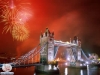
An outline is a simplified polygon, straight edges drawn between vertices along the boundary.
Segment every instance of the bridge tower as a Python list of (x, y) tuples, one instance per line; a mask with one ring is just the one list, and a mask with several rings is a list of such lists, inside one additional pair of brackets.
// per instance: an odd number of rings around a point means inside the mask
[(77, 39), (79, 38), (75, 36), (72, 42), (70, 40), (70, 43), (78, 45), (76, 46), (67, 47), (66, 49), (67, 51), (67, 60), (70, 62), (68, 63), (75, 66), (80, 64), (78, 63), (81, 59), (81, 41)]
[(41, 32), (40, 39), (40, 44), (42, 48), (44, 45), (45, 43), (46, 45), (44, 49), (40, 54), (40, 63), (44, 63), (45, 64), (54, 60), (54, 32), (50, 32), (48, 28), (46, 28), (45, 32), (42, 34)]
[(78, 60), (80, 61), (82, 59), (82, 55), (81, 46), (81, 40), (79, 38), (78, 43), (78, 48), (77, 53), (78, 51), (77, 56), (78, 56), (77, 59)]
[[(81, 40), (77, 38), (79, 37), (75, 36), (73, 42), (74, 44), (78, 44), (77, 45), (76, 47), (73, 47), (73, 51), (76, 61), (76, 62), (81, 60)], [(74, 54), (74, 52), (75, 52), (75, 53)]]

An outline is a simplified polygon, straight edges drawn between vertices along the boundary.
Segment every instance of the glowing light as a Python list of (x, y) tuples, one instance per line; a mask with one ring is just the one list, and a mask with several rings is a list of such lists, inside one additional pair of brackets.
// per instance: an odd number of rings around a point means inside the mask
[(82, 66), (82, 64), (79, 65)]
[(91, 54), (88, 55), (91, 56)]
[(57, 70), (57, 68), (54, 64), (53, 69), (56, 70)]
[(60, 59), (58, 57), (56, 61), (60, 61)]
[(22, 24), (27, 22), (29, 19), (30, 18), (32, 17), (31, 12), (29, 10), (25, 10), (28, 12), (24, 12), (23, 9), (21, 12), (20, 10), (17, 14), (18, 22)]
[(83, 70), (81, 70), (80, 73), (81, 75), (85, 75), (83, 73)]
[(82, 59), (80, 59), (80, 61), (85, 61)]
[(28, 38), (29, 36), (29, 31), (24, 27), (26, 26), (22, 26), (18, 25), (20, 26), (16, 25), (18, 26), (13, 26), (12, 35), (13, 39), (16, 39), (18, 41), (22, 41)]
[(66, 43), (69, 44), (68, 40)]
[(50, 71), (52, 68), (50, 64), (48, 68)]
[(67, 60), (70, 61), (70, 57), (67, 57)]
[(65, 63), (65, 65), (68, 65), (68, 63)]
[(86, 60), (86, 64), (89, 64), (88, 60), (87, 62)]
[(10, 4), (11, 2), (10, 7), (12, 9), (16, 8), (15, 7), (13, 0), (9, 0), (11, 1)]
[(65, 68), (65, 75), (68, 75), (68, 68)]

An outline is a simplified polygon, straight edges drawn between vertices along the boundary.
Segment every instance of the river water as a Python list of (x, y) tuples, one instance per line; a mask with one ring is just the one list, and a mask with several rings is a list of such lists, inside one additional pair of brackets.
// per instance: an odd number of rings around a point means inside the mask
[(95, 66), (94, 67), (88, 66), (84, 68), (78, 68), (66, 67), (67, 66), (63, 63), (64, 64), (59, 64), (60, 75), (100, 75), (100, 68)]
[[(60, 71), (60, 75), (100, 75), (100, 68), (94, 67), (90, 68), (89, 66), (87, 70), (87, 68), (69, 68), (64, 65), (66, 64), (59, 64), (59, 66), (58, 66)], [(14, 75), (35, 75), (35, 67), (31, 66), (33, 67), (21, 68), (15, 68), (12, 70), (14, 73)], [(58, 74), (54, 74), (52, 75), (56, 75)], [(39, 74), (42, 75), (44, 74)]]

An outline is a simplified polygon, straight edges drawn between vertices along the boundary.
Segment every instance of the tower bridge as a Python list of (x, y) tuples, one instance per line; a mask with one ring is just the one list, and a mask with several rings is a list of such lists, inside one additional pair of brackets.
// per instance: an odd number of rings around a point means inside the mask
[[(57, 65), (57, 62), (59, 62), (56, 58), (58, 52), (60, 47), (64, 47), (65, 49), (66, 58), (65, 60), (67, 64), (67, 66), (75, 66), (75, 67), (79, 66), (77, 67), (82, 66), (86, 66), (88, 64), (95, 63), (99, 62), (95, 59), (96, 60), (92, 60), (91, 61), (92, 57), (96, 58), (95, 56), (91, 56), (90, 58), (86, 56), (81, 47), (81, 41), (75, 36), (73, 40), (69, 39), (71, 40), (68, 42), (59, 41), (54, 39), (54, 32), (50, 32), (48, 28), (45, 29), (47, 30), (43, 33), (41, 33), (40, 38), (40, 43), (34, 48), (27, 53), (21, 56), (17, 59), (9, 63), (10, 65), (11, 63), (12, 67), (22, 67), (35, 66), (39, 66), (45, 64), (47, 64), (49, 67), (49, 64)], [(33, 57), (37, 57), (38, 61), (37, 63), (35, 60), (36, 58)], [(2, 65), (3, 64), (0, 64), (0, 69)]]
[(81, 47), (81, 41), (75, 36), (73, 40), (69, 39), (71, 40), (68, 42), (59, 41), (54, 39), (54, 32), (50, 32), (48, 28), (45, 29), (47, 30), (43, 33), (41, 33), (40, 38), (40, 42), (38, 46), (34, 48), (30, 51), (24, 55), (23, 55), (14, 61), (10, 63), (13, 65), (18, 65), (16, 66), (21, 65), (26, 65), (31, 64), (33, 63), (34, 65), (34, 59), (35, 61), (34, 57), (38, 56), (37, 55), (41, 58), (40, 59), (39, 63), (43, 64), (47, 64), (54, 63), (57, 53), (59, 49), (59, 47), (65, 47), (66, 53), (67, 51), (66, 56), (66, 61), (68, 66), (80, 66), (81, 63), (82, 65), (83, 61), (85, 65), (87, 63), (85, 62), (91, 63), (90, 59), (86, 56)]
[[(21, 56), (17, 59), (10, 63), (7, 64), (11, 64), (13, 68), (24, 67), (36, 66), (35, 68), (35, 72), (37, 73), (41, 73), (39, 74), (46, 72), (46, 74), (49, 73), (50, 69), (52, 72), (50, 72), (50, 74), (53, 73), (51, 74), (59, 73), (59, 70), (57, 66), (58, 64), (58, 62), (62, 62), (62, 60), (58, 61), (56, 58), (57, 54), (60, 49), (58, 48), (63, 47), (64, 47), (66, 56), (65, 60), (65, 64), (66, 62), (67, 66), (78, 67), (83, 67), (93, 63), (97, 63), (98, 61), (96, 60), (96, 56), (94, 56), (94, 53), (91, 57), (87, 57), (83, 51), (81, 47), (81, 41), (75, 36), (73, 40), (69, 39), (71, 40), (68, 42), (59, 41), (54, 39), (54, 32), (50, 32), (48, 28), (45, 29), (47, 30), (43, 33), (41, 33), (40, 38), (40, 43), (34, 48), (27, 53)], [(35, 59), (36, 56), (38, 60), (38, 62), (35, 62), (36, 57)], [(0, 64), (0, 68), (2, 68), (2, 65), (4, 64)], [(63, 53), (62, 51), (61, 54)], [(93, 59), (95, 60), (90, 60)]]

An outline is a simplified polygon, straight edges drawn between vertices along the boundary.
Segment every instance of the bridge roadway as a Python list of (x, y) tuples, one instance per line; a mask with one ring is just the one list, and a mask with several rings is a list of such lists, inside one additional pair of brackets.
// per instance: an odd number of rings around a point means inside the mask
[[(44, 65), (40, 63), (31, 63), (33, 64), (29, 63), (31, 64), (24, 64), (16, 65), (12, 65), (12, 68), (22, 68), (34, 66)], [(3, 64), (0, 64), (0, 70), (2, 68)]]

